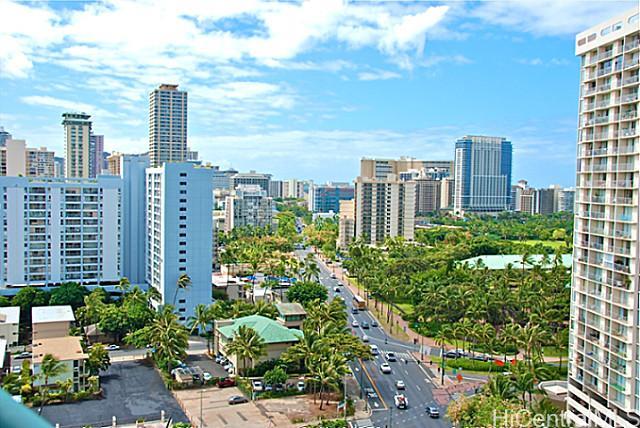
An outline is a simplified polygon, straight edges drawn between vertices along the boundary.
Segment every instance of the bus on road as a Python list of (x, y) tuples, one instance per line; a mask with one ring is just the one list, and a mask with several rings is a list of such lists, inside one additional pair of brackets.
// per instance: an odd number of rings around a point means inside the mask
[(354, 295), (353, 298), (353, 306), (360, 310), (362, 310), (366, 309), (366, 304), (365, 300), (361, 297), (357, 295)]

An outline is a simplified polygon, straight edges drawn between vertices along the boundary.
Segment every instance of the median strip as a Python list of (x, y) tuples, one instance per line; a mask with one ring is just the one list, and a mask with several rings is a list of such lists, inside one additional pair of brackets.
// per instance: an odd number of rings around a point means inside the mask
[[(362, 369), (369, 380), (372, 386), (378, 395), (378, 397), (386, 410), (388, 407), (380, 391), (373, 380), (363, 362), (362, 359), (358, 359), (359, 362)], [(359, 386), (362, 388), (362, 385)]]

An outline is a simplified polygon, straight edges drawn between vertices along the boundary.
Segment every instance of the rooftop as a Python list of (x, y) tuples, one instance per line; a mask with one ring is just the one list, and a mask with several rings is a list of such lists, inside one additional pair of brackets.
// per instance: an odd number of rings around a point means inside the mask
[[(491, 270), (499, 270), (506, 269), (509, 264), (515, 269), (523, 269), (522, 255), (486, 255), (484, 256), (478, 256), (461, 261), (460, 263), (467, 263), (471, 267), (476, 267), (477, 263), (481, 261), (481, 265)], [(524, 269), (530, 269), (535, 265), (539, 265), (544, 269), (549, 269), (553, 267), (555, 256), (551, 255), (546, 263), (543, 263), (543, 255), (530, 255), (529, 262), (524, 264)], [(562, 265), (567, 268), (571, 268), (572, 264), (572, 254), (562, 254)]]
[(13, 307), (0, 307), (0, 324), (19, 324), (20, 311), (20, 307), (17, 306)]
[(85, 359), (89, 357), (84, 352), (81, 345), (81, 338), (78, 336), (67, 336), (54, 338), (41, 339), (33, 343), (32, 351), (33, 359), (33, 363), (40, 363), (46, 354), (50, 354), (61, 361)]
[(75, 321), (75, 318), (71, 306), (67, 305), (62, 305), (58, 306), (50, 306), (32, 307), (32, 323), (47, 323), (52, 322)]
[(276, 307), (279, 313), (284, 316), (291, 315), (306, 315), (306, 311), (300, 303), (276, 303)]
[(231, 324), (222, 326), (218, 328), (219, 332), (226, 338), (231, 340), (240, 326), (246, 326), (254, 329), (267, 344), (293, 342), (299, 341), (303, 335), (301, 331), (288, 328), (273, 320), (259, 315), (253, 315), (235, 319)]

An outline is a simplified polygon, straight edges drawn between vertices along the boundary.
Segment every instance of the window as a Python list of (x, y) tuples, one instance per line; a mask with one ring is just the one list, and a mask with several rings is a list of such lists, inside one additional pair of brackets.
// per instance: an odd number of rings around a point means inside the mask
[(186, 263), (186, 259), (179, 259), (179, 262), (182, 263)]
[(186, 254), (186, 250), (179, 250), (179, 254)]
[(187, 191), (185, 190), (180, 190), (179, 193), (183, 195), (186, 195), (187, 193)]
[(180, 223), (179, 228), (183, 229), (186, 228), (186, 224), (181, 224)]
[(185, 181), (181, 181), (179, 184), (182, 186), (187, 185), (187, 182)]
[(186, 312), (186, 309), (184, 308), (179, 308), (179, 312)]
[(186, 237), (186, 233), (181, 233), (180, 232), (179, 237)]
[(185, 199), (180, 199), (179, 202), (181, 203), (185, 203), (188, 201)]
[(179, 176), (182, 177), (186, 177), (187, 175), (187, 173), (180, 173)]
[(608, 34), (612, 31), (612, 27), (610, 26), (607, 27), (601, 30), (601, 36), (604, 36)]
[(182, 220), (186, 220), (186, 216), (180, 216), (179, 219)]
[(183, 212), (187, 210), (187, 208), (185, 207), (181, 207), (180, 206), (179, 211)]
[(186, 303), (186, 299), (179, 299), (178, 302), (179, 303), (183, 304)]
[(185, 272), (186, 271), (186, 267), (179, 267), (179, 269), (177, 269), (181, 272)]
[(622, 28), (622, 21), (615, 23), (612, 27), (612, 31), (616, 31)]
[(629, 16), (628, 23), (631, 24), (632, 24), (640, 22), (640, 14), (636, 14), (630, 17)]
[(186, 242), (182, 241), (178, 244), (181, 246), (185, 246), (186, 244)]

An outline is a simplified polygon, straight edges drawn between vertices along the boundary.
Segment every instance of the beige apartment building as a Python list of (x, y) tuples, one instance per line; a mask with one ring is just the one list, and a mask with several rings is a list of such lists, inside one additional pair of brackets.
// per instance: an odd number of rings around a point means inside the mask
[(339, 201), (339, 211), (338, 218), (339, 224), (338, 247), (342, 249), (347, 249), (355, 237), (355, 199), (343, 200)]
[(5, 176), (44, 177), (55, 177), (54, 152), (49, 150), (45, 147), (37, 148), (30, 148), (26, 146), (26, 140), (8, 139), (5, 146), (0, 148), (0, 175)]
[(640, 264), (639, 228), (640, 144), (639, 97), (640, 49), (640, 16), (638, 7), (578, 34), (576, 38), (576, 54), (581, 61), (580, 82), (577, 184), (575, 195), (575, 216), (567, 413), (569, 421), (579, 427), (626, 428), (637, 427), (640, 420), (639, 278)]
[(91, 115), (84, 113), (64, 113), (62, 124), (64, 128), (65, 140), (65, 175), (69, 178), (87, 178), (91, 177), (91, 164), (93, 155), (91, 145), (91, 135), (92, 123), (90, 119)]
[(360, 176), (366, 178), (385, 179), (390, 173), (398, 176), (402, 173), (412, 170), (418, 171), (422, 169), (432, 169), (447, 170), (453, 176), (453, 161), (431, 161), (419, 160), (409, 157), (401, 157), (398, 159), (369, 158), (362, 158), (360, 165)]
[(73, 325), (75, 318), (71, 306), (65, 305), (58, 306), (32, 307), (32, 340), (34, 344), (38, 341), (44, 339), (63, 337), (69, 335), (69, 330)]
[(17, 306), (13, 307), (0, 307), (0, 339), (6, 340), (8, 347), (13, 347), (18, 345), (19, 337), (19, 329), (20, 307)]
[(75, 336), (65, 336), (63, 337), (41, 338), (33, 341), (32, 350), (32, 365), (34, 377), (34, 385), (39, 386), (44, 385), (45, 380), (41, 373), (41, 365), (45, 355), (50, 354), (63, 364), (65, 370), (59, 375), (48, 379), (48, 385), (55, 385), (59, 382), (65, 381), (69, 379), (73, 379), (73, 392), (84, 390), (89, 386), (88, 379), (90, 374), (86, 362), (89, 356), (84, 353), (81, 342), (81, 337)]
[(162, 84), (151, 92), (149, 96), (149, 152), (151, 167), (158, 167), (167, 162), (183, 162), (187, 160), (188, 151), (187, 144), (187, 92), (178, 90), (178, 85), (172, 84)]

